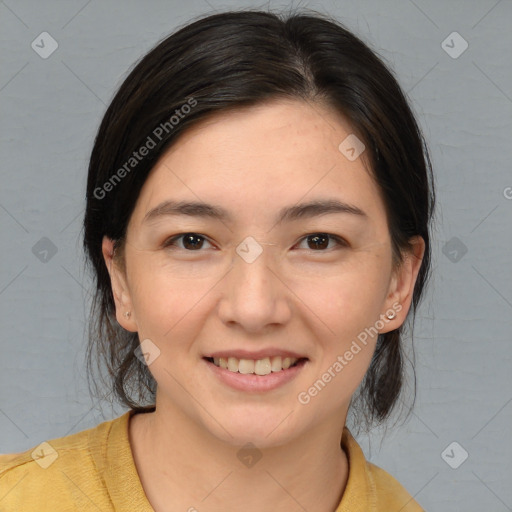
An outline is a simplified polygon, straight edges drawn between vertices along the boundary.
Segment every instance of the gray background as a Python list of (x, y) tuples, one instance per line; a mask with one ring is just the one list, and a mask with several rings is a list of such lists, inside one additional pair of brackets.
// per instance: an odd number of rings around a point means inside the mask
[[(370, 444), (365, 436), (358, 437), (369, 458), (395, 476), (428, 511), (512, 511), (511, 373), (512, 289), (512, 169), (512, 73), (510, 64), (512, 7), (511, 0), (460, 1), (402, 0), (392, 1), (345, 1), (303, 2), (299, 5), (332, 14), (375, 48), (394, 70), (410, 98), (430, 146), (438, 185), (438, 209), (434, 235), (434, 277), (418, 315), (415, 343), (419, 389), (415, 412), (404, 426), (389, 431), (385, 438), (375, 431)], [(0, 1), (1, 74), (0, 79), (1, 131), (1, 167), (0, 218), (3, 250), (0, 271), (1, 353), (0, 366), (0, 453), (23, 451), (47, 440), (90, 428), (125, 411), (92, 401), (87, 392), (84, 365), (84, 326), (88, 312), (90, 279), (84, 274), (80, 240), (88, 156), (104, 110), (132, 64), (164, 36), (196, 15), (243, 7), (269, 7), (269, 3), (203, 1), (46, 1)], [(59, 43), (55, 53), (43, 60), (30, 45), (45, 30)], [(452, 56), (463, 48), (462, 41), (447, 37), (456, 30), (470, 45), (457, 59)], [(269, 2), (272, 10), (290, 7), (291, 3)], [(49, 243), (42, 238), (47, 236), (58, 252), (41, 252)], [(444, 457), (440, 455), (453, 440), (459, 444)], [(465, 450), (470, 455), (456, 470), (449, 466), (460, 462)]]

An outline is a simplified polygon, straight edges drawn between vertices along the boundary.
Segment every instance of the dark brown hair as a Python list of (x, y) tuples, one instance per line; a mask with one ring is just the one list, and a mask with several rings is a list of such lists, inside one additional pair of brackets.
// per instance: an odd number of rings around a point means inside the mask
[[(385, 202), (395, 262), (400, 263), (403, 251), (410, 249), (409, 239), (417, 234), (424, 239), (426, 247), (414, 290), (412, 309), (413, 320), (430, 272), (431, 254), (429, 230), (435, 202), (432, 170), (426, 144), (405, 96), (392, 73), (374, 51), (337, 21), (325, 15), (310, 11), (285, 15), (259, 11), (231, 11), (204, 17), (188, 24), (160, 42), (136, 64), (122, 84), (107, 109), (96, 136), (89, 164), (84, 229), (84, 247), (94, 275), (96, 289), (91, 309), (87, 354), (88, 376), (92, 376), (94, 353), (101, 380), (93, 379), (96, 391), (104, 384), (104, 368), (108, 373), (107, 387), (122, 405), (140, 411), (154, 404), (156, 384), (146, 365), (135, 356), (139, 341), (137, 333), (126, 332), (117, 322), (110, 280), (102, 254), (102, 240), (105, 235), (116, 241), (116, 250), (121, 256), (128, 222), (143, 184), (158, 158), (189, 128), (208, 117), (282, 98), (321, 103), (344, 117), (366, 146), (371, 169)], [(401, 337), (402, 327), (379, 336), (373, 359), (352, 405), (368, 425), (385, 421), (398, 400), (404, 379), (404, 355)], [(143, 158), (131, 161), (135, 152), (147, 143), (149, 135), (155, 145)], [(179, 122), (170, 121), (173, 114)]]

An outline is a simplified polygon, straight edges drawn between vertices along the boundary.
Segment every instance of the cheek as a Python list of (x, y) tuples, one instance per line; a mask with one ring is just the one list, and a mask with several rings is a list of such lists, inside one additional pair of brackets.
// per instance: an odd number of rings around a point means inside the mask
[[(353, 276), (334, 279), (314, 294), (310, 291), (308, 307), (304, 314), (308, 316), (317, 347), (315, 354), (318, 358), (315, 364), (315, 378), (311, 380), (311, 396), (321, 395), (317, 402), (318, 406), (326, 411), (347, 405), (366, 374), (375, 350), (378, 334), (374, 327), (381, 312), (380, 287), (375, 285), (378, 281), (366, 274), (358, 280)], [(317, 313), (312, 316), (311, 311)], [(304, 288), (304, 294), (308, 289)]]
[[(285, 299), (287, 286), (292, 292), (286, 300), (292, 301), (304, 317), (310, 319), (308, 323), (316, 322), (320, 338), (332, 340), (334, 348), (349, 341), (378, 319), (386, 293), (387, 280), (385, 255), (374, 248), (366, 248), (350, 254), (336, 263), (309, 263), (302, 267), (282, 268), (282, 279), (287, 285), (283, 288), (276, 284)], [(160, 339), (182, 326), (188, 324), (207, 307), (209, 293), (215, 285), (215, 295), (221, 293), (222, 282), (218, 282), (223, 273), (210, 265), (210, 271), (201, 277), (187, 278), (163, 261), (160, 255), (140, 251), (132, 255), (130, 291), (141, 336), (154, 336)], [(181, 266), (192, 266), (187, 262)]]
[(382, 312), (383, 304), (387, 294), (389, 277), (386, 272), (387, 262), (383, 262), (383, 258), (372, 253), (355, 253), (352, 257), (341, 265), (313, 279), (294, 278), (290, 287), (303, 302), (305, 307), (315, 314), (331, 339), (342, 340), (346, 341), (354, 337), (365, 328), (375, 324)]
[(175, 336), (181, 327), (188, 325), (188, 329), (201, 300), (212, 286), (211, 278), (205, 278), (191, 280), (176, 278), (172, 272), (148, 258), (134, 258), (131, 270), (130, 295), (136, 313), (140, 336), (154, 338), (162, 342)]

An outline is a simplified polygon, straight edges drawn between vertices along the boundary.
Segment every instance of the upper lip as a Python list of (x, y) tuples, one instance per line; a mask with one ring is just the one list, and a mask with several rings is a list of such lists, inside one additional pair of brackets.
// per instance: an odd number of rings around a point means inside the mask
[(294, 358), (299, 359), (307, 357), (292, 351), (284, 350), (276, 348), (268, 348), (266, 349), (262, 349), (258, 351), (250, 351), (238, 349), (218, 351), (207, 354), (203, 357), (224, 358), (234, 357), (238, 359), (245, 359), (256, 360), (278, 356)]

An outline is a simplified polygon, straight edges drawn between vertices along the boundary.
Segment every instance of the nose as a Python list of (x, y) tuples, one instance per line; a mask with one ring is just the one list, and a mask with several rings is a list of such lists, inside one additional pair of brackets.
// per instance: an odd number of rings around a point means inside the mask
[(271, 257), (267, 244), (261, 244), (262, 252), (255, 260), (245, 259), (237, 253), (234, 256), (231, 269), (224, 278), (223, 292), (218, 311), (219, 316), (225, 324), (237, 324), (247, 332), (260, 332), (271, 326), (287, 323), (291, 317), (291, 306), (290, 302), (293, 294), (270, 263)]

